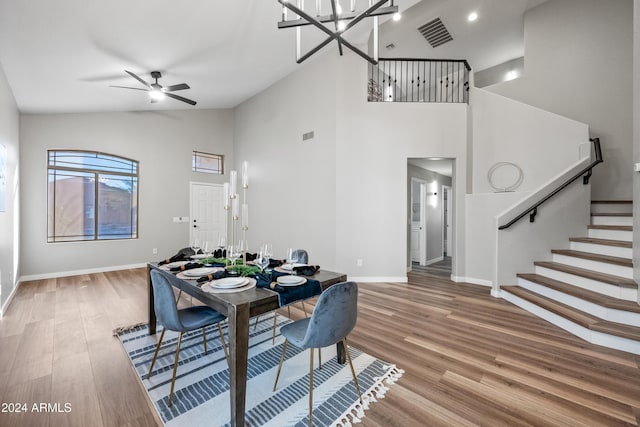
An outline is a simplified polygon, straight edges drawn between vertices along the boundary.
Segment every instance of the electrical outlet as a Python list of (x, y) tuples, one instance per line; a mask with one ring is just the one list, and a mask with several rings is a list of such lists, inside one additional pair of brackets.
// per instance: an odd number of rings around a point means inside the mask
[(363, 260), (361, 259), (357, 259), (356, 263), (357, 267), (362, 267), (363, 265)]
[(158, 249), (157, 248), (153, 248), (152, 252), (155, 256), (158, 252)]

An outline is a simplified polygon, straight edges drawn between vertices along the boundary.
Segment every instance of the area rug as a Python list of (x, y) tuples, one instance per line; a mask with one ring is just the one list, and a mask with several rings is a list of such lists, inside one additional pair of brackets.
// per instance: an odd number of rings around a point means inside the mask
[[(157, 336), (148, 336), (148, 328), (145, 324), (114, 330), (128, 355), (143, 386), (165, 426), (228, 426), (230, 421), (229, 398), (229, 371), (216, 326), (207, 328), (207, 352), (205, 356), (201, 329), (183, 335), (172, 407), (167, 406), (178, 334), (167, 330), (151, 379), (146, 379), (155, 348)], [(278, 334), (274, 345), (272, 341), (273, 316), (263, 316), (256, 326), (252, 323), (250, 333), (245, 424), (250, 427), (265, 426), (279, 427), (308, 425), (309, 350), (301, 350), (292, 345), (288, 346), (285, 360), (276, 392), (272, 390), (284, 338)], [(371, 404), (384, 397), (389, 387), (403, 374), (402, 370), (352, 347), (351, 354), (365, 405), (360, 404), (348, 363), (343, 365), (337, 363), (335, 345), (322, 349), (322, 367), (318, 369), (317, 352), (314, 356), (313, 426), (349, 426), (360, 421)], [(277, 320), (278, 328), (292, 320), (278, 315)], [(226, 321), (222, 328), (226, 341), (228, 337)]]

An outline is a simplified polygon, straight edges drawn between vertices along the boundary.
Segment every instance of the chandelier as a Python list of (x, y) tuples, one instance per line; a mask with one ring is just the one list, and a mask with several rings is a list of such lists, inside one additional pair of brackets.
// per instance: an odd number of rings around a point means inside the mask
[[(292, 0), (277, 0), (282, 6), (282, 19), (278, 24), (278, 28), (296, 28), (296, 62), (301, 63), (334, 40), (337, 42), (339, 52), (342, 56), (344, 46), (374, 65), (378, 63), (378, 36), (379, 16), (399, 13), (398, 9), (393, 0), (368, 0), (368, 7), (361, 11), (356, 11), (356, 0), (350, 0), (349, 8), (345, 11), (338, 0), (330, 0), (331, 9), (329, 14), (322, 15), (322, 0), (315, 0), (315, 11), (310, 13), (305, 11), (304, 0), (296, 0), (294, 5)], [(344, 38), (344, 34), (360, 22), (371, 16), (373, 23), (373, 56), (369, 55)], [(306, 53), (301, 54), (301, 27), (311, 25), (328, 35), (326, 39)], [(291, 11), (294, 16), (290, 19), (287, 11)]]

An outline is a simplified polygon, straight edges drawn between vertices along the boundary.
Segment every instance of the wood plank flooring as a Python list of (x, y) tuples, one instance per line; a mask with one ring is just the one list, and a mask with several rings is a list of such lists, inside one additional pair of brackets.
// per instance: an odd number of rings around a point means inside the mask
[[(359, 285), (359, 321), (349, 340), (352, 345), (405, 369), (405, 375), (367, 413), (361, 425), (365, 427), (460, 426), (597, 426), (640, 425), (640, 357), (590, 344), (504, 301), (490, 297), (488, 288), (454, 283), (439, 276), (410, 272), (408, 284), (380, 283)], [(21, 285), (8, 312), (0, 321), (0, 402), (6, 403), (41, 403), (71, 403), (71, 411), (58, 413), (0, 413), (0, 426), (154, 426), (159, 424), (117, 339), (112, 336), (112, 329), (146, 320), (146, 269), (129, 270), (28, 282)], [(292, 317), (303, 317), (303, 310), (293, 308)]]

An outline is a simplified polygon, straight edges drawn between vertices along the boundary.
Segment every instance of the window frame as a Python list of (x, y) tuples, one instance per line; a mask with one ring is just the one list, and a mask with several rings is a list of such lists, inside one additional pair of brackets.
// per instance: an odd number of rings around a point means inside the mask
[[(105, 241), (118, 241), (135, 240), (139, 239), (139, 197), (140, 165), (139, 161), (122, 156), (95, 150), (63, 149), (47, 149), (47, 243), (71, 243)], [(83, 235), (81, 239), (59, 240), (66, 238), (61, 236), (56, 235), (55, 209), (56, 197), (55, 184), (53, 187), (53, 195), (50, 194), (49, 181), (52, 171), (73, 172), (78, 173), (93, 174), (94, 183), (93, 184), (94, 197), (93, 212), (93, 238), (83, 238), (88, 235)], [(101, 175), (114, 176), (131, 177), (135, 184), (135, 233), (129, 233), (129, 237), (115, 238), (100, 238), (99, 226), (100, 194), (99, 187)], [(132, 171), (135, 167), (135, 173), (131, 172), (129, 173), (106, 168), (76, 167), (78, 168), (52, 165), (51, 163), (56, 161), (55, 157), (57, 153), (78, 153), (78, 155), (98, 158), (104, 156), (117, 160), (130, 163)], [(53, 219), (52, 223), (53, 231), (51, 234), (49, 216), (51, 207), (49, 203), (53, 203)], [(134, 225), (133, 220), (130, 225)]]
[[(217, 175), (224, 175), (225, 163), (225, 154), (220, 154), (204, 152), (193, 149), (191, 158), (192, 160), (192, 172), (196, 172)], [(200, 169), (197, 167), (197, 163), (196, 159), (199, 157), (208, 158), (217, 158), (219, 162), (220, 167), (218, 171), (211, 169)]]

